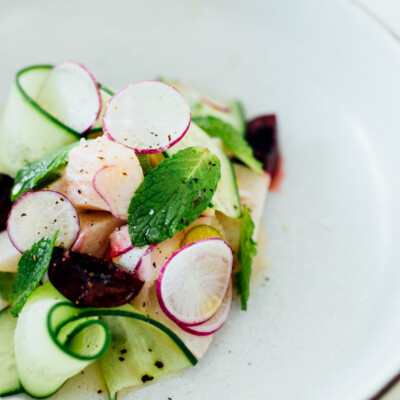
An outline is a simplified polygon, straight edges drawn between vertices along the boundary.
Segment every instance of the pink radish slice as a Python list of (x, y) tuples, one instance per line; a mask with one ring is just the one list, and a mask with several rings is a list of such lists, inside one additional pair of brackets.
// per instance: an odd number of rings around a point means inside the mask
[(230, 109), (229, 107), (224, 105), (221, 103), (217, 103), (217, 101), (215, 99), (211, 100), (212, 99), (202, 96), (198, 99), (203, 103), (206, 104), (212, 108), (218, 111), (227, 113), (231, 110)]
[(9, 237), (15, 248), (21, 253), (30, 248), (33, 243), (42, 238), (52, 236), (58, 229), (59, 231), (55, 245), (70, 248), (76, 240), (79, 233), (80, 224), (78, 215), (74, 207), (67, 197), (55, 191), (29, 191), (22, 195), (13, 206), (9, 215), (7, 223), (7, 229)]
[(179, 324), (190, 325), (198, 325), (206, 321), (215, 315), (222, 304), (226, 295), (231, 277), (233, 260), (232, 250), (226, 242), (219, 238), (210, 238), (192, 243), (176, 251), (165, 264), (160, 273), (157, 283), (157, 296), (161, 307), (166, 315)]
[(128, 208), (131, 200), (138, 186), (137, 183), (137, 179), (133, 179), (130, 175), (131, 171), (128, 171), (120, 166), (113, 165), (104, 167), (95, 174), (93, 181), (93, 186), (96, 191), (109, 207), (110, 211), (115, 217), (127, 222), (128, 214)]
[(220, 112), (228, 113), (230, 112), (230, 108), (227, 102), (215, 95), (199, 89), (192, 85), (188, 85), (176, 80), (173, 84), (177, 89), (181, 91), (183, 95), (190, 96), (194, 101), (198, 101)]
[(229, 316), (232, 304), (233, 296), (233, 285), (231, 280), (227, 293), (223, 302), (221, 306), (215, 315), (207, 321), (199, 325), (193, 326), (188, 326), (180, 324), (181, 329), (189, 333), (199, 336), (205, 336), (210, 335), (214, 333), (220, 329), (224, 324)]
[(113, 262), (123, 268), (130, 271), (137, 271), (141, 264), (144, 257), (152, 251), (153, 245), (148, 246), (140, 247), (133, 247), (127, 250), (118, 256), (111, 259)]
[(84, 133), (92, 128), (95, 124), (99, 116), (102, 105), (102, 101), (98, 84), (94, 77), (86, 67), (78, 63), (71, 61), (65, 61), (56, 65), (51, 71), (48, 78), (44, 83), (38, 95), (37, 100), (38, 104), (51, 114), (55, 118), (77, 132)]
[(135, 150), (135, 152), (151, 154), (158, 153), (167, 149), (180, 140), (188, 130), (191, 120), (190, 109), (181, 93), (167, 84), (157, 81), (143, 81), (129, 86), (116, 93), (108, 102), (103, 118), (103, 130), (109, 138)]
[(133, 246), (130, 238), (129, 233), (128, 225), (123, 225), (120, 229), (115, 231), (111, 233), (110, 238), (110, 258), (114, 258), (128, 251), (133, 248)]

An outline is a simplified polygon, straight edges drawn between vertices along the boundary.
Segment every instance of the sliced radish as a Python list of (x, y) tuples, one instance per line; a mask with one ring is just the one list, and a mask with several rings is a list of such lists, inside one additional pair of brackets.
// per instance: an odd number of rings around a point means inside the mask
[(149, 154), (158, 153), (167, 149), (180, 140), (188, 130), (191, 120), (190, 109), (181, 93), (167, 84), (157, 81), (143, 81), (129, 86), (116, 93), (108, 102), (103, 119), (103, 130), (109, 138), (133, 149), (138, 153), (145, 153)]
[(99, 116), (102, 104), (102, 101), (98, 84), (94, 77), (86, 67), (78, 63), (71, 61), (65, 61), (56, 65), (51, 71), (40, 91), (36, 100), (39, 105), (47, 111), (55, 118), (76, 132), (83, 133), (91, 129), (95, 124)]
[(8, 217), (7, 228), (9, 237), (15, 248), (21, 252), (21, 253), (30, 248), (33, 243), (42, 238), (51, 236), (59, 229), (56, 245), (68, 248), (74, 244), (79, 232), (79, 217), (72, 203), (63, 195), (54, 191), (28, 191), (15, 202)]
[(156, 293), (156, 285), (154, 284), (146, 288), (146, 283), (145, 283), (138, 295), (133, 299), (131, 304), (138, 310), (139, 310), (144, 314), (158, 321), (171, 330), (178, 336), (198, 359), (203, 357), (212, 341), (213, 335), (201, 336), (191, 334), (183, 330), (164, 313), (159, 304)]
[(133, 246), (130, 238), (129, 233), (128, 225), (124, 225), (118, 230), (116, 230), (110, 234), (110, 258), (114, 258), (124, 253), (133, 248)]
[(181, 324), (179, 325), (181, 329), (187, 332), (197, 336), (204, 336), (211, 335), (220, 329), (224, 324), (228, 318), (232, 306), (233, 296), (233, 285), (231, 280), (229, 287), (223, 302), (221, 306), (215, 315), (207, 321), (199, 325), (193, 326), (189, 326)]
[(199, 325), (214, 316), (222, 304), (226, 295), (231, 277), (233, 260), (232, 250), (226, 242), (219, 238), (210, 238), (189, 244), (175, 252), (165, 264), (158, 278), (157, 285), (157, 297), (164, 312), (173, 320), (179, 324), (190, 325)]
[(127, 270), (132, 271), (138, 270), (141, 264), (144, 257), (152, 251), (153, 245), (141, 247), (133, 247), (124, 252), (116, 257), (112, 258), (112, 261), (116, 264)]
[(177, 88), (185, 97), (187, 96), (195, 102), (199, 102), (207, 105), (217, 111), (228, 113), (230, 112), (230, 108), (229, 103), (225, 100), (211, 93), (207, 92), (192, 85), (185, 84), (177, 80), (173, 81), (173, 86)]
[(105, 201), (109, 208), (111, 213), (117, 218), (127, 221), (128, 215), (128, 209), (131, 200), (138, 186), (138, 180), (131, 177), (129, 173), (131, 172), (120, 166), (113, 165), (104, 167), (95, 174), (93, 181), (93, 187), (102, 199)]

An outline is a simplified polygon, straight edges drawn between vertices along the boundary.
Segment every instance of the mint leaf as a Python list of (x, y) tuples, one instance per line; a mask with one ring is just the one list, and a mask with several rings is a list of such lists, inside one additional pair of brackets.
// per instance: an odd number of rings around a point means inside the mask
[(242, 310), (247, 310), (247, 303), (250, 293), (250, 282), (253, 258), (257, 255), (257, 248), (256, 250), (257, 243), (253, 240), (254, 226), (248, 206), (243, 206), (243, 215), (241, 223), (240, 236), (240, 243), (238, 255), (238, 259), (241, 265), (241, 269), (237, 276), (238, 287), (241, 297)]
[(260, 173), (264, 170), (263, 169), (261, 162), (254, 157), (252, 148), (251, 147), (240, 132), (236, 130), (229, 124), (217, 118), (210, 116), (205, 117), (193, 117), (192, 121), (202, 128), (210, 137), (220, 137), (226, 149), (255, 172)]
[(59, 150), (36, 161), (27, 164), (17, 173), (11, 193), (11, 200), (15, 201), (26, 192), (33, 189), (40, 189), (52, 182), (58, 179), (61, 175), (64, 168), (68, 162), (68, 155), (70, 150), (80, 143), (76, 142)]
[(32, 245), (31, 248), (24, 252), (18, 264), (18, 273), (13, 283), (13, 292), (10, 296), (10, 303), (12, 307), (11, 313), (14, 317), (18, 317), (18, 314), (24, 305), (30, 295), (42, 279), (50, 263), (54, 246), (58, 234), (58, 230), (50, 237), (44, 238), (39, 240)]
[(7, 272), (0, 272), (0, 296), (3, 300), (8, 301), (9, 297), (12, 292), (12, 283), (15, 277), (15, 274)]
[(154, 243), (159, 243), (172, 236), (178, 231), (182, 230), (199, 217), (208, 206), (212, 197), (215, 192), (221, 175), (219, 158), (202, 147), (189, 147), (164, 160), (155, 168), (150, 171), (136, 191), (128, 210), (128, 220), (130, 237), (133, 245), (138, 247)]

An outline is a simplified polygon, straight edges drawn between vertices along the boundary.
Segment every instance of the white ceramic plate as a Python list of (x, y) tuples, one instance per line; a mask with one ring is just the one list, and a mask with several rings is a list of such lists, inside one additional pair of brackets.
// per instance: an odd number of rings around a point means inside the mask
[(4, 101), (15, 71), (26, 65), (74, 58), (88, 65), (99, 80), (114, 88), (161, 74), (198, 83), (217, 92), (242, 99), (249, 116), (269, 112), (278, 113), (286, 176), (280, 193), (270, 195), (265, 213), (269, 242), (267, 250), (269, 280), (253, 291), (247, 314), (235, 307), (231, 319), (216, 337), (212, 347), (199, 365), (180, 376), (151, 386), (134, 394), (130, 399), (185, 399), (352, 400), (369, 398), (400, 370), (400, 212), (399, 156), (400, 142), (400, 48), (393, 38), (352, 3), (340, 0), (197, 1), (71, 0), (67, 2), (44, 0), (38, 1), (21, 0), (0, 3), (0, 51), (1, 57), (0, 100)]

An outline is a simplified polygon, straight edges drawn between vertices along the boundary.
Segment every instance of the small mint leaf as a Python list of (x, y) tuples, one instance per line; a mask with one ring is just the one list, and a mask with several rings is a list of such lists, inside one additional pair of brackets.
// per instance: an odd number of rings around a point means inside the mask
[(18, 273), (13, 282), (13, 292), (10, 296), (10, 303), (12, 307), (11, 312), (14, 317), (18, 317), (19, 313), (30, 295), (42, 279), (50, 263), (54, 246), (58, 234), (58, 230), (50, 237), (44, 238), (39, 240), (32, 245), (30, 249), (26, 250), (23, 254), (18, 264)]
[(253, 239), (254, 227), (254, 223), (252, 220), (250, 212), (247, 206), (243, 206), (243, 215), (241, 223), (240, 236), (240, 245), (238, 255), (238, 259), (241, 266), (241, 270), (237, 275), (237, 279), (238, 287), (241, 297), (242, 310), (247, 310), (247, 303), (250, 293), (250, 281), (252, 270), (252, 265), (253, 259), (257, 254), (257, 250), (256, 248), (257, 244)]
[(70, 150), (80, 143), (76, 142), (59, 150), (36, 161), (27, 164), (17, 173), (11, 193), (11, 200), (15, 201), (27, 191), (35, 189), (37, 190), (42, 188), (56, 180), (60, 177), (64, 168), (68, 162), (68, 155)]
[(164, 160), (155, 168), (150, 171), (136, 191), (128, 211), (128, 220), (130, 237), (133, 245), (139, 247), (154, 243), (159, 243), (172, 236), (177, 232), (182, 230), (199, 217), (204, 210), (208, 207), (211, 199), (216, 190), (221, 175), (219, 158), (202, 147), (189, 147)]
[(15, 277), (15, 273), (5, 272), (0, 272), (0, 296), (3, 300), (8, 301), (10, 294), (11, 296), (12, 290), (12, 283)]

